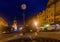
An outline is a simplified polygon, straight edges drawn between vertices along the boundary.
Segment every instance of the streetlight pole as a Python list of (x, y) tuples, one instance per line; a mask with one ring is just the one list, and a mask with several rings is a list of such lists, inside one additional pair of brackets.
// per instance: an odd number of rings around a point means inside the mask
[(23, 11), (23, 25), (25, 25), (25, 15)]
[(21, 7), (21, 8), (23, 11), (23, 24), (25, 27), (25, 11), (27, 7), (27, 5), (26, 4), (22, 4)]

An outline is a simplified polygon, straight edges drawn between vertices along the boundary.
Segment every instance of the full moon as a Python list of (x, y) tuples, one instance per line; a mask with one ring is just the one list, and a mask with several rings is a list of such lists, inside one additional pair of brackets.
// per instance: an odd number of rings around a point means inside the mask
[(22, 10), (25, 10), (27, 8), (26, 4), (22, 4), (21, 7)]

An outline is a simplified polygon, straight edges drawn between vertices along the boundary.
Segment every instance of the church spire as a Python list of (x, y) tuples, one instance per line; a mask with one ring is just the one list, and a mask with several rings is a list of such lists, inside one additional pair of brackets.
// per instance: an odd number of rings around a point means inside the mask
[(14, 28), (14, 31), (17, 31), (18, 27), (17, 29), (17, 21), (15, 16), (12, 27)]
[(17, 21), (15, 16), (12, 27), (14, 28), (17, 27)]

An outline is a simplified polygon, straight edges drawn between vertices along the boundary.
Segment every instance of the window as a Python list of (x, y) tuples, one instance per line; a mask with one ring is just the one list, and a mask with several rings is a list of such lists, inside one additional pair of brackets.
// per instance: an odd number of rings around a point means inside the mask
[(48, 15), (47, 18), (49, 17)]
[(53, 16), (52, 12), (51, 15), (52, 16)]
[(50, 23), (50, 18), (49, 21)]
[(53, 20), (52, 18), (51, 22), (55, 21)]

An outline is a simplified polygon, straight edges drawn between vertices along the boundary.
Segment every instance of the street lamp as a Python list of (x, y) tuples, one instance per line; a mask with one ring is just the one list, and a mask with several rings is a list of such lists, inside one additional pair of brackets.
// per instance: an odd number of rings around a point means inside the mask
[(27, 6), (27, 5), (23, 3), (22, 5), (21, 3), (21, 8), (23, 11), (23, 22), (25, 26), (25, 15), (24, 11), (26, 10)]
[(22, 10), (26, 10), (27, 6), (26, 4), (22, 4), (21, 7)]
[(38, 24), (38, 22), (36, 21), (34, 21), (34, 25), (37, 26)]
[(33, 20), (35, 21), (32, 23), (34, 23), (34, 27), (36, 30), (36, 32), (39, 32), (39, 25), (37, 24), (39, 24), (37, 20)]
[(37, 30), (38, 28), (38, 21), (34, 20), (33, 24), (34, 22), (34, 26)]

